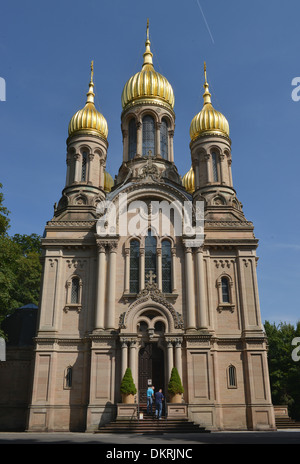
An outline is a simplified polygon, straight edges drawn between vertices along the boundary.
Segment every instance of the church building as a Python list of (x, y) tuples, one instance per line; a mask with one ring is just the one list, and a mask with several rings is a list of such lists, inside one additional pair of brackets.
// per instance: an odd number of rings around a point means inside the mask
[[(33, 377), (27, 425), (27, 431), (96, 431), (99, 426), (115, 419), (122, 404), (120, 385), (126, 369), (130, 368), (137, 391), (134, 404), (145, 404), (148, 384), (162, 389), (168, 403), (168, 384), (172, 368), (176, 366), (183, 385), (182, 403), (188, 419), (211, 430), (274, 430), (275, 426), (267, 362), (267, 342), (261, 319), (256, 269), (258, 244), (252, 223), (246, 219), (234, 188), (231, 170), (232, 157), (228, 120), (213, 106), (205, 69), (203, 103), (198, 114), (191, 115), (190, 134), (191, 169), (181, 178), (176, 166), (173, 145), (175, 127), (174, 96), (172, 87), (166, 78), (154, 69), (148, 26), (141, 69), (125, 83), (122, 94), (121, 128), (123, 144), (118, 171), (114, 179), (105, 169), (108, 155), (108, 121), (95, 107), (93, 64), (85, 105), (69, 121), (66, 156), (66, 182), (52, 218), (46, 225), (43, 240), (43, 271), (35, 347)], [(204, 205), (204, 230), (199, 241), (190, 233), (197, 217), (198, 205)], [(185, 219), (178, 214), (191, 204), (192, 227), (180, 228)]]

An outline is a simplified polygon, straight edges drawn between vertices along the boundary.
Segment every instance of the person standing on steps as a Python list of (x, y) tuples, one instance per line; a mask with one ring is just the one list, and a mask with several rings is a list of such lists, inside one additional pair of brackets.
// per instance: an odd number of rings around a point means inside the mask
[(149, 414), (149, 410), (152, 416), (152, 407), (154, 395), (154, 386), (149, 386), (147, 392), (147, 414)]
[(162, 412), (162, 408), (164, 397), (161, 387), (158, 392), (155, 393), (155, 397), (156, 409), (155, 414), (156, 418), (161, 419)]

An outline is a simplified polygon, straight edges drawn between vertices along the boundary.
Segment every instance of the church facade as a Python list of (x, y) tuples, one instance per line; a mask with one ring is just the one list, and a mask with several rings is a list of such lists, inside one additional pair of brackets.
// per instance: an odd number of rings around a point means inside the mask
[[(175, 128), (174, 95), (170, 82), (154, 69), (148, 27), (142, 69), (128, 80), (123, 89), (121, 123), (123, 142), (123, 155), (115, 180), (106, 172), (106, 159), (108, 155), (108, 125), (104, 117), (94, 106), (93, 67), (85, 106), (72, 117), (68, 128), (66, 183), (52, 219), (47, 223), (43, 240), (43, 271), (32, 386), (27, 427), (28, 431), (92, 431), (115, 418), (121, 399), (120, 384), (126, 368), (130, 367), (138, 392), (135, 401), (143, 404), (148, 383), (161, 388), (166, 395), (171, 369), (176, 366), (185, 390), (182, 397), (189, 419), (212, 430), (240, 430), (275, 429), (275, 424), (270, 392), (267, 358), (267, 342), (261, 321), (256, 270), (258, 244), (252, 223), (246, 219), (234, 189), (231, 172), (231, 144), (228, 120), (213, 107), (205, 70), (203, 108), (192, 120), (190, 128), (191, 170), (181, 179), (174, 161), (173, 138)], [(191, 205), (194, 224), (198, 206), (204, 205), (204, 234), (196, 241), (177, 216), (184, 205)], [(125, 230), (120, 218), (126, 217)]]

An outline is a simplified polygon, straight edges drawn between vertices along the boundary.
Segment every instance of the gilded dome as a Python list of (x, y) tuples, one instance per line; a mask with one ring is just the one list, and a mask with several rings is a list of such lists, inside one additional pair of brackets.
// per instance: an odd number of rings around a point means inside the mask
[(114, 184), (114, 181), (111, 175), (106, 171), (104, 171), (104, 191), (106, 192), (110, 192)]
[(201, 136), (209, 134), (215, 134), (224, 136), (229, 137), (229, 125), (227, 120), (224, 115), (215, 109), (213, 107), (211, 103), (211, 94), (209, 93), (207, 80), (206, 77), (206, 66), (204, 63), (205, 80), (204, 87), (205, 91), (203, 95), (204, 101), (203, 108), (193, 119), (190, 126), (190, 137), (192, 141)]
[(189, 171), (183, 176), (182, 183), (183, 187), (185, 188), (188, 193), (192, 194), (195, 190), (195, 186), (194, 171), (192, 166)]
[(153, 65), (152, 58), (153, 55), (150, 49), (149, 30), (149, 23), (147, 20), (147, 38), (145, 43), (146, 49), (143, 55), (144, 60), (142, 70), (131, 77), (126, 83), (123, 89), (121, 100), (123, 110), (136, 104), (143, 103), (156, 103), (173, 110), (175, 101), (174, 94), (172, 87), (166, 78), (155, 70)]
[(91, 79), (89, 85), (89, 90), (87, 94), (87, 100), (85, 106), (81, 110), (77, 111), (71, 119), (69, 123), (68, 132), (69, 136), (73, 135), (81, 132), (90, 133), (94, 135), (100, 136), (106, 140), (108, 135), (108, 129), (107, 122), (103, 115), (95, 108), (94, 99), (95, 95), (93, 91), (94, 86), (93, 79), (93, 63), (92, 61), (91, 70)]

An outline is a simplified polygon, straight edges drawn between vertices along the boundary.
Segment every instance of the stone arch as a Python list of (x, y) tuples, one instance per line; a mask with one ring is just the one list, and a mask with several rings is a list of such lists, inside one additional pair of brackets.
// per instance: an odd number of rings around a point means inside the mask
[(160, 321), (164, 323), (165, 327), (165, 332), (171, 333), (183, 329), (183, 324), (181, 316), (176, 312), (172, 305), (163, 299), (159, 294), (157, 295), (147, 295), (144, 297), (142, 296), (130, 305), (127, 311), (123, 316), (121, 326), (121, 333), (135, 333), (138, 322), (145, 319), (147, 311), (155, 313), (150, 326), (154, 328), (155, 322)]

